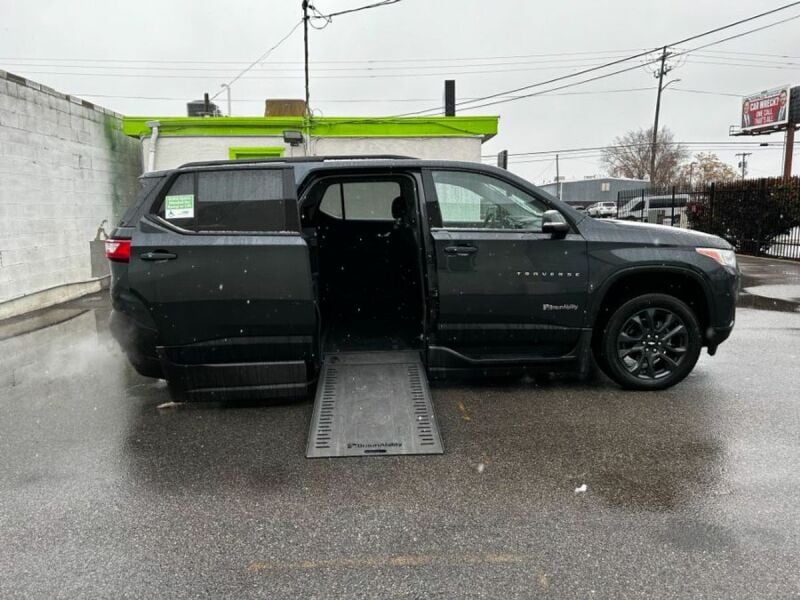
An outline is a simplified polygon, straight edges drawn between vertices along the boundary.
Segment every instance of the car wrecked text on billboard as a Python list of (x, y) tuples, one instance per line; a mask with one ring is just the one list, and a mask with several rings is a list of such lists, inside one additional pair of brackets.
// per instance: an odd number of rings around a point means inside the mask
[(790, 90), (789, 86), (782, 86), (750, 95), (743, 99), (741, 110), (741, 129), (749, 131), (776, 127), (788, 123)]

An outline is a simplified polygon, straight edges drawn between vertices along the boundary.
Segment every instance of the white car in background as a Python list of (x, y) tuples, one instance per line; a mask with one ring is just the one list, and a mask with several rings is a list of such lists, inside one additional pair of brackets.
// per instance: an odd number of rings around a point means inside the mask
[(685, 214), (690, 197), (688, 194), (668, 195), (635, 197), (620, 207), (616, 218), (623, 220), (629, 220), (670, 225), (677, 225), (681, 223)]
[(587, 214), (592, 217), (599, 218), (613, 218), (617, 216), (617, 207), (615, 202), (598, 202), (588, 207)]
[(771, 244), (765, 253), (768, 255), (782, 258), (795, 259), (800, 259), (800, 226), (793, 228), (786, 233), (777, 236), (772, 240)]

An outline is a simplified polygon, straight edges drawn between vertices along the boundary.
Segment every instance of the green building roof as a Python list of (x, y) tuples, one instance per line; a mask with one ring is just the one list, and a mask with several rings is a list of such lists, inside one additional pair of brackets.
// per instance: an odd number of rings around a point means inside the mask
[(159, 135), (169, 137), (226, 136), (281, 136), (285, 130), (300, 130), (316, 137), (481, 137), (484, 142), (496, 134), (499, 116), (409, 117), (312, 117), (308, 123), (304, 117), (123, 117), (123, 130), (126, 135), (137, 137), (150, 135), (149, 121), (159, 121)]

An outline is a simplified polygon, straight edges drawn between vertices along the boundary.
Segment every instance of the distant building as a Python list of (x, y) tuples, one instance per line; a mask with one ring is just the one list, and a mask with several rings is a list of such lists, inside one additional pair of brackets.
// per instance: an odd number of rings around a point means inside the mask
[(597, 202), (606, 201), (616, 201), (618, 192), (625, 190), (641, 189), (648, 186), (649, 182), (645, 180), (607, 177), (597, 177), (577, 180), (554, 182), (538, 186), (541, 189), (577, 208), (584, 208)]

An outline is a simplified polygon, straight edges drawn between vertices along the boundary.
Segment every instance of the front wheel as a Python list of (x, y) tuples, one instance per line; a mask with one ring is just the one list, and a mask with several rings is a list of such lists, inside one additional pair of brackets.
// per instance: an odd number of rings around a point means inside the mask
[(702, 346), (700, 326), (693, 312), (686, 304), (674, 297), (662, 294), (647, 294), (630, 300), (619, 307), (612, 315), (604, 331), (599, 350), (603, 354), (597, 360), (609, 376), (622, 386), (629, 389), (658, 390), (667, 388), (683, 380), (693, 369), (699, 357)]

